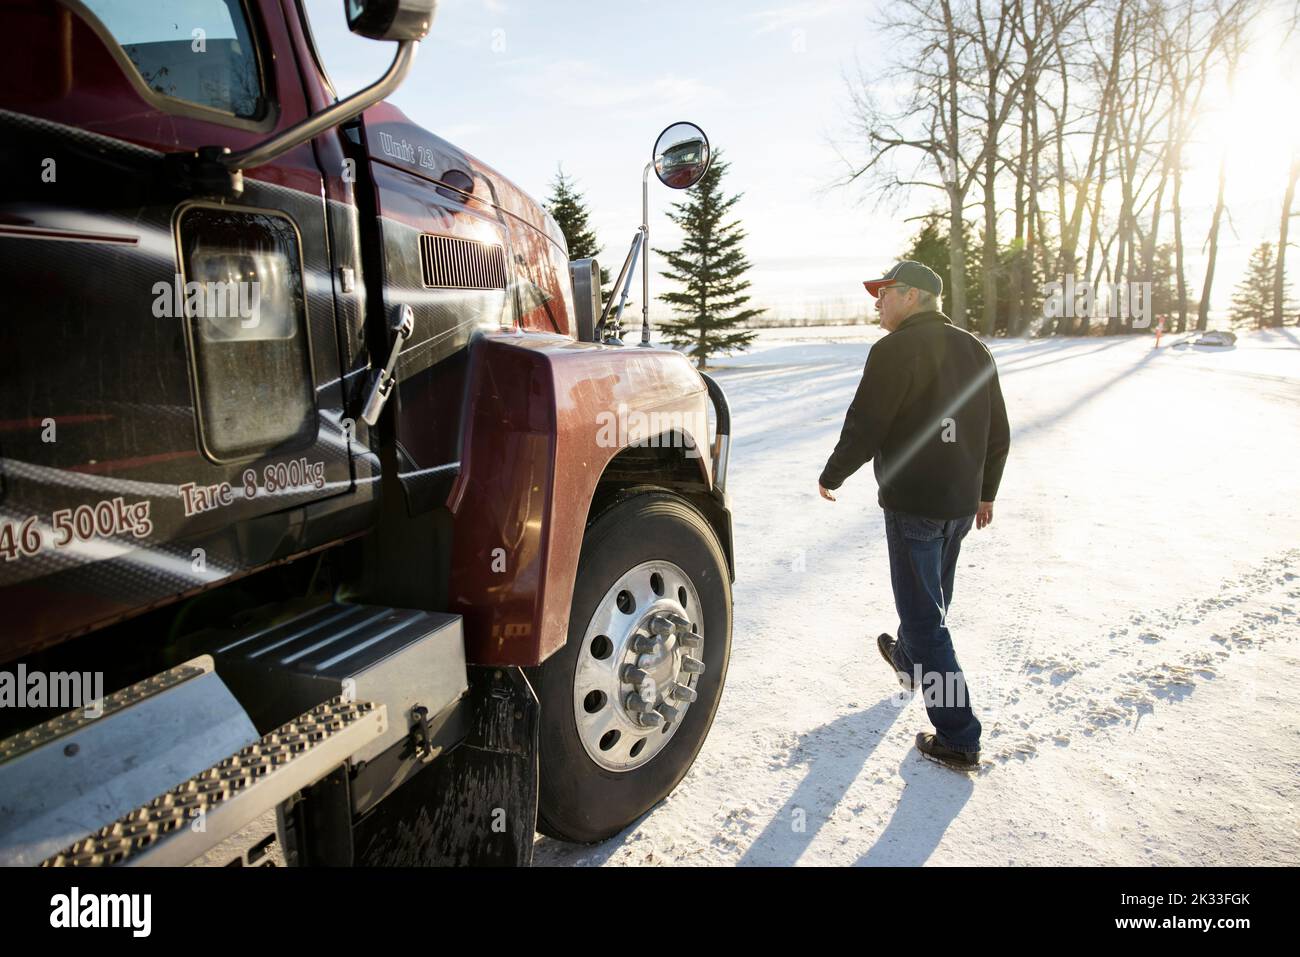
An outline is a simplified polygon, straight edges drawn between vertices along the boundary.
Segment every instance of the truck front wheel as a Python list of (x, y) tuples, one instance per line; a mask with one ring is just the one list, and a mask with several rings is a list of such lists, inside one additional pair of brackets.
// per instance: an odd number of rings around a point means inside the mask
[(672, 792), (693, 764), (713, 721), (728, 667), (731, 633), (731, 592), (725, 557), (709, 524), (693, 507), (670, 493), (652, 492), (631, 497), (606, 510), (588, 527), (577, 572), (567, 644), (530, 674), (541, 703), (538, 827), (545, 835), (587, 844), (616, 834)]

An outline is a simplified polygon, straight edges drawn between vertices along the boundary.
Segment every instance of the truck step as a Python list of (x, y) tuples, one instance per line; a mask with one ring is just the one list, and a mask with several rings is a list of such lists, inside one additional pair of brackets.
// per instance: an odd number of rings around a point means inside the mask
[(184, 865), (229, 837), (250, 821), (276, 807), (302, 789), (318, 781), (350, 757), (386, 733), (388, 721), (386, 706), (348, 700), (341, 696), (314, 707), (263, 736), (259, 740), (43, 861), (42, 866)]
[(355, 762), (369, 762), (407, 737), (414, 719), (412, 709), (423, 708), (431, 719), (445, 710), (464, 694), (467, 684), (461, 616), (385, 606), (331, 603), (292, 613), (297, 609), (275, 609), (267, 618), (255, 618), (237, 632), (213, 631), (195, 635), (194, 644), (214, 657), (217, 671), (247, 711), (259, 733), (274, 729), (319, 702), (342, 696), (388, 706), (389, 726), (382, 738), (371, 743), (354, 757)]
[(91, 705), (69, 711), (0, 742), (0, 866), (34, 866), (84, 835), (92, 833), (169, 788), (258, 740), (260, 732), (215, 672), (211, 656), (200, 656), (109, 695)]

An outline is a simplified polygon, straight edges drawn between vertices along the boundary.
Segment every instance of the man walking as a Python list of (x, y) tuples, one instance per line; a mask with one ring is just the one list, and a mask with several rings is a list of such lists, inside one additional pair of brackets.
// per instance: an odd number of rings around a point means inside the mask
[(961, 771), (975, 769), (979, 760), (981, 724), (974, 714), (946, 622), (960, 545), (972, 524), (981, 529), (992, 523), (993, 505), (1009, 448), (1009, 427), (994, 360), (979, 338), (957, 328), (939, 311), (942, 280), (922, 263), (903, 261), (881, 278), (863, 283), (875, 301), (886, 336), (873, 345), (838, 442), (819, 479), (819, 493), (825, 499), (866, 462), (873, 459), (886, 533), (893, 593), (900, 622), (897, 641), (883, 633), (877, 647), (907, 690), (921, 688), (934, 731), (917, 734), (916, 745), (924, 756)]

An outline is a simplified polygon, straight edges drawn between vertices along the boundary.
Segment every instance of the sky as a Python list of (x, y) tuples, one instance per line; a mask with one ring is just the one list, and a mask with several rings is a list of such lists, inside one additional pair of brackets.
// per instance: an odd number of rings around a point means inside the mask
[[(863, 316), (870, 305), (860, 281), (880, 275), (899, 257), (918, 227), (910, 218), (933, 206), (937, 193), (919, 190), (897, 205), (879, 206), (862, 188), (836, 186), (845, 174), (845, 155), (860, 161), (864, 148), (850, 134), (848, 78), (886, 66), (890, 45), (875, 27), (879, 3), (843, 0), (799, 0), (769, 3), (734, 0), (442, 0), (428, 40), (422, 42), (413, 71), (391, 100), (416, 122), (478, 157), (542, 200), (560, 163), (586, 196), (602, 250), (601, 263), (616, 273), (640, 220), (640, 177), (659, 131), (679, 120), (698, 123), (731, 166), (723, 187), (744, 196), (733, 210), (743, 220), (754, 302), (775, 318)], [(1229, 94), (1226, 83), (1214, 84), (1202, 139), (1191, 149), (1185, 196), (1189, 281), (1198, 290), (1203, 262), (1201, 247), (1214, 203), (1219, 152), (1229, 147), (1229, 219), (1224, 223), (1213, 307), (1224, 310), (1251, 248), (1262, 239), (1276, 239), (1287, 144), (1296, 134), (1296, 111), (1275, 109), (1300, 93), (1295, 54), (1276, 49), (1276, 22), (1263, 17), (1253, 26), (1260, 40)], [(306, 0), (320, 54), (341, 96), (375, 80), (391, 60), (393, 45), (349, 35), (340, 0)], [(651, 245), (673, 246), (679, 234), (664, 214), (681, 195), (650, 178)], [(652, 297), (671, 288), (652, 258)]]

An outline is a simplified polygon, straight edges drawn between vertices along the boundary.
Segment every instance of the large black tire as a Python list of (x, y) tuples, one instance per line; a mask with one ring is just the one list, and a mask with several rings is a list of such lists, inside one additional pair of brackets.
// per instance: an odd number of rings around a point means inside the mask
[[(671, 493), (651, 491), (622, 500), (599, 515), (587, 529), (577, 571), (567, 644), (538, 667), (527, 671), (540, 701), (540, 732), (538, 829), (549, 836), (578, 843), (597, 843), (618, 833), (670, 794), (690, 769), (711, 727), (725, 681), (731, 642), (731, 588), (725, 557), (711, 526), (695, 508)], [(579, 738), (574, 712), (574, 679), (585, 635), (599, 602), (620, 577), (643, 562), (670, 561), (689, 575), (701, 600), (703, 644), (700, 654), (706, 668), (695, 685), (698, 696), (665, 746), (645, 764), (627, 771), (612, 771), (593, 762)]]

